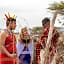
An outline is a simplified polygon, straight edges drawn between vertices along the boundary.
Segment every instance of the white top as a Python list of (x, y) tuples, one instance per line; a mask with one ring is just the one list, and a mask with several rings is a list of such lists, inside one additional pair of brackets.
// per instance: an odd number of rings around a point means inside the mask
[(18, 56), (21, 54), (30, 54), (30, 55), (33, 59), (33, 42), (29, 44), (28, 45), (28, 50), (30, 51), (23, 51), (23, 50), (25, 46), (26, 45), (22, 44), (18, 41), (17, 40), (16, 49), (17, 47), (17, 52)]

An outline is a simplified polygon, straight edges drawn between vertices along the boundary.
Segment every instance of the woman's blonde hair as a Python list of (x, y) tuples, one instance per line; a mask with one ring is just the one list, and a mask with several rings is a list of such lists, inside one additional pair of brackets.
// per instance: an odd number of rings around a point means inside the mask
[(20, 34), (19, 33), (20, 39), (22, 37), (23, 38), (24, 37), (23, 32), (23, 30), (27, 30), (27, 27), (23, 27), (25, 28), (22, 28)]

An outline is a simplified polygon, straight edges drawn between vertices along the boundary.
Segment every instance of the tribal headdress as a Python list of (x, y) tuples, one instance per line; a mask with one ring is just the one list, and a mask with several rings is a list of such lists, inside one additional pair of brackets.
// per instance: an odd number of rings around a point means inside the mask
[(10, 13), (8, 11), (8, 17), (6, 13), (5, 15), (6, 19), (8, 21), (16, 21), (15, 16), (14, 14), (11, 18), (10, 15)]

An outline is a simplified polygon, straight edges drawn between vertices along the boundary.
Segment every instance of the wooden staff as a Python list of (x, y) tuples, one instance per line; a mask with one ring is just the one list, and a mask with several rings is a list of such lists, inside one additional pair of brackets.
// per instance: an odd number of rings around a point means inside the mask
[[(15, 47), (14, 49), (15, 42), (14, 35), (14, 31), (12, 29), (12, 33), (13, 41), (13, 55), (15, 52)], [(13, 59), (13, 64), (15, 64), (15, 59)]]
[[(48, 37), (46, 46), (45, 50), (45, 54), (48, 54), (49, 52), (49, 48), (51, 45), (51, 41), (53, 29), (55, 20), (57, 16), (57, 11), (56, 11), (51, 22), (50, 23), (50, 27)], [(45, 57), (45, 63), (44, 64), (46, 64), (47, 61), (49, 60), (50, 61), (50, 57), (48, 60), (47, 57)], [(49, 63), (50, 64), (50, 62)]]

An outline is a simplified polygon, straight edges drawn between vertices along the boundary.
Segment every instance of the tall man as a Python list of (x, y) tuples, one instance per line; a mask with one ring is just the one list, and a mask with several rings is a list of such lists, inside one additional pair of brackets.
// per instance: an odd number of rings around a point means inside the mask
[[(43, 58), (43, 57), (42, 55), (40, 59), (40, 51), (41, 51), (43, 55), (45, 53), (40, 50), (43, 49), (43, 51), (46, 46), (48, 36), (50, 25), (50, 19), (48, 18), (44, 18), (42, 21), (42, 25), (44, 29), (43, 34), (42, 32), (40, 44), (38, 43), (37, 42), (36, 53), (36, 58), (38, 63), (38, 60)], [(52, 60), (52, 57), (54, 54), (56, 50), (55, 51), (56, 47), (56, 43), (58, 39), (59, 35), (57, 31), (54, 29), (53, 32), (53, 36), (51, 40), (51, 45), (49, 49), (49, 57), (47, 54), (49, 60), (51, 58)], [(42, 60), (43, 62), (45, 61), (43, 60)], [(48, 62), (46, 63), (48, 64)], [(37, 62), (36, 64), (38, 64)], [(52, 54), (53, 54), (53, 55), (52, 56)], [(51, 60), (50, 61), (51, 63)]]
[(13, 58), (16, 58), (16, 47), (15, 43), (16, 41), (16, 37), (13, 35), (12, 30), (15, 30), (16, 26), (16, 19), (14, 17), (15, 15), (12, 17), (11, 18), (9, 13), (8, 12), (8, 17), (5, 13), (6, 19), (6, 29), (3, 30), (0, 35), (0, 64), (15, 64), (15, 61), (14, 63)]

